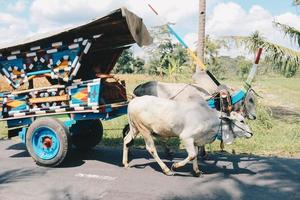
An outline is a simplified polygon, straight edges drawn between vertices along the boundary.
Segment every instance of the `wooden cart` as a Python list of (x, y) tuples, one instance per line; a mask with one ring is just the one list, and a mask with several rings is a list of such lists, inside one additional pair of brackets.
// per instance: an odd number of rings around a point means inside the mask
[[(102, 137), (103, 130), (101, 120), (108, 120), (127, 113), (127, 102), (125, 82), (117, 79), (110, 73), (122, 52), (136, 42), (140, 46), (151, 44), (152, 39), (141, 19), (125, 8), (121, 8), (103, 17), (82, 25), (27, 39), (21, 42), (0, 47), (0, 72), (11, 87), (12, 91), (0, 93), (0, 121), (7, 121), (8, 137), (19, 136), (26, 145), (28, 151), (31, 156), (38, 164), (46, 166), (56, 166), (63, 162), (72, 144), (81, 149), (91, 148), (99, 143)], [(42, 77), (49, 82), (48, 86), (38, 88), (34, 87), (36, 79)]]

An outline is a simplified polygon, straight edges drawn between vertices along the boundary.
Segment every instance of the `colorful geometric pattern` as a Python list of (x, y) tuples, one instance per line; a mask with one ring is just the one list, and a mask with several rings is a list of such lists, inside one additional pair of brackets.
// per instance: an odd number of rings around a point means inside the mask
[(94, 80), (77, 83), (72, 86), (69, 87), (69, 94), (71, 98), (70, 101), (70, 106), (73, 107), (85, 105), (88, 106), (98, 106), (99, 104), (100, 89), (101, 79), (94, 79)]
[(101, 92), (100, 81), (99, 82), (93, 83), (89, 83), (88, 86), (88, 94), (89, 96), (88, 101), (88, 105), (90, 106), (95, 105), (93, 106), (98, 105), (99, 105), (100, 100), (99, 102)]
[(17, 115), (21, 115), (25, 113), (32, 112), (38, 112), (45, 108), (54, 109), (61, 108), (68, 105), (68, 101), (45, 101), (37, 103), (31, 103), (32, 99), (54, 98), (62, 96), (66, 94), (64, 86), (57, 86), (59, 87), (43, 88), (39, 90), (32, 90), (23, 92), (9, 93), (1, 93), (1, 103), (0, 103), (2, 111), (1, 113), (4, 118), (12, 116), (16, 114)]
[(79, 88), (75, 89), (72, 91), (76, 93), (72, 96), (72, 101), (73, 101), (80, 104), (86, 104), (88, 100), (88, 89), (86, 88)]
[(0, 55), (0, 72), (5, 78), (8, 83), (14, 88), (18, 88), (29, 80), (37, 76), (48, 76), (54, 79), (59, 79), (66, 83), (70, 82), (76, 76), (79, 69), (81, 65), (81, 60), (85, 54), (87, 54), (91, 46), (91, 42), (89, 40), (81, 38), (77, 38), (71, 43), (57, 42), (49, 44), (44, 47), (38, 46), (30, 48), (27, 52), (14, 51), (7, 55)]
[(21, 95), (17, 96), (12, 96), (8, 98), (5, 99), (5, 110), (7, 111), (11, 111), (18, 112), (23, 110), (27, 110), (29, 107), (27, 101), (28, 97), (25, 95)]
[[(100, 104), (101, 88), (101, 79), (94, 79), (86, 81), (73, 83), (72, 85), (67, 87), (63, 86), (54, 86), (46, 88), (34, 89), (22, 92), (4, 93), (0, 93), (0, 105), (2, 109), (2, 115), (0, 114), (1, 120), (8, 119), (24, 119), (36, 116), (44, 116), (66, 113), (85, 113), (83, 114), (92, 113), (97, 114), (98, 118), (108, 119), (113, 116), (118, 114), (124, 114), (123, 111), (119, 113), (117, 110), (125, 108), (127, 106), (127, 102), (122, 102), (114, 104), (110, 104), (106, 105)], [(50, 99), (54, 98), (57, 99), (64, 96), (68, 97), (64, 100), (58, 101), (46, 100), (43, 102), (37, 101), (41, 99)]]

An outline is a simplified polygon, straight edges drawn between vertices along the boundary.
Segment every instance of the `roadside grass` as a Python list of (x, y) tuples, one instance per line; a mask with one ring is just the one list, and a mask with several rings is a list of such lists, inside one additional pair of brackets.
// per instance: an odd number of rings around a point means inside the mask
[(4, 122), (0, 122), (0, 139), (6, 138), (7, 136), (7, 132), (6, 123)]
[(293, 78), (289, 79), (281, 78), (270, 78), (268, 79), (263, 79), (259, 80), (256, 84), (259, 89), (258, 93), (259, 92), (261, 91), (263, 96), (265, 97), (263, 103), (270, 106), (274, 106), (289, 107), (294, 109), (298, 111), (300, 111), (300, 78)]

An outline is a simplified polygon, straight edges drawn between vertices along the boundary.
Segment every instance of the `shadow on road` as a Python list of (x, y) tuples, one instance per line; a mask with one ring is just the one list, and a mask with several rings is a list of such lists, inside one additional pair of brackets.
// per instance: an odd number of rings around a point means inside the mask
[[(258, 156), (246, 154), (234, 155), (224, 152), (217, 152), (209, 156), (209, 160), (200, 161), (199, 165), (204, 174), (203, 178), (194, 178), (184, 177), (195, 183), (194, 188), (198, 188), (190, 192), (183, 196), (171, 194), (161, 199), (172, 200), (187, 199), (198, 200), (201, 196), (201, 199), (291, 199), (300, 199), (300, 177), (299, 173), (300, 159), (269, 157)], [(85, 153), (81, 152), (75, 154), (69, 160), (64, 167), (76, 167), (78, 163), (84, 163), (84, 160), (96, 160), (114, 165), (121, 166), (122, 150), (120, 149), (105, 147), (101, 147)], [(146, 150), (134, 149), (131, 156), (131, 167), (143, 171), (145, 167), (150, 167), (163, 176), (161, 170), (158, 165)], [(172, 160), (162, 159), (170, 167), (173, 162), (181, 160), (186, 157), (186, 153), (180, 152), (175, 154)], [(192, 165), (189, 164), (179, 172), (188, 172), (192, 170)]]
[(26, 148), (26, 145), (25, 144), (20, 142), (21, 143), (16, 143), (12, 145), (5, 149), (8, 150), (17, 150), (21, 151), (17, 153), (10, 156), (10, 157), (14, 158), (23, 157), (30, 157), (30, 156)]
[(5, 171), (0, 173), (0, 185), (2, 186), (9, 183), (12, 183), (24, 180), (27, 178), (34, 176), (38, 176), (42, 175), (46, 173), (47, 169), (36, 168), (34, 169), (17, 169)]
[[(204, 161), (204, 164), (200, 164), (205, 174), (205, 178), (194, 187), (204, 188), (209, 192), (193, 192), (189, 195), (184, 196), (170, 195), (162, 199), (167, 200), (174, 200), (185, 199), (190, 200), (207, 199), (287, 199), (300, 199), (300, 176), (299, 172), (300, 166), (300, 159), (269, 157), (256, 156), (254, 155), (233, 155), (225, 153), (217, 153), (212, 155), (210, 160)], [(228, 182), (223, 185), (222, 182)], [(239, 175), (244, 174), (244, 177)]]
[[(173, 193), (166, 194), (160, 198), (166, 200), (189, 199), (219, 199), (300, 199), (300, 159), (286, 158), (268, 157), (245, 154), (234, 155), (224, 152), (217, 152), (211, 154), (208, 160), (203, 160), (199, 162), (200, 168), (204, 173), (203, 178), (175, 177), (166, 177), (166, 180), (182, 181), (187, 183), (192, 183), (194, 189), (183, 194)], [(60, 168), (76, 168), (84, 165), (87, 160), (93, 160), (121, 167), (122, 153), (122, 148), (98, 147), (90, 151), (84, 152), (73, 150), (70, 156)], [(155, 170), (152, 175), (154, 176), (159, 175), (164, 181), (165, 177), (158, 165), (146, 150), (137, 149), (133, 149), (132, 154), (130, 157), (133, 170), (138, 170), (143, 171), (147, 166)], [(6, 184), (24, 180), (30, 176), (39, 176), (46, 172), (49, 168), (44, 168), (36, 167), (35, 170), (21, 169), (17, 169), (0, 172), (0, 187)], [(186, 156), (186, 152), (177, 152), (171, 160), (161, 154), (164, 162), (170, 167), (172, 163), (181, 160)], [(28, 156), (23, 152), (27, 152), (25, 146), (21, 144), (14, 144), (6, 149), (22, 151), (10, 157), (21, 157)], [(188, 172), (192, 170), (192, 165), (190, 164), (180, 171)]]

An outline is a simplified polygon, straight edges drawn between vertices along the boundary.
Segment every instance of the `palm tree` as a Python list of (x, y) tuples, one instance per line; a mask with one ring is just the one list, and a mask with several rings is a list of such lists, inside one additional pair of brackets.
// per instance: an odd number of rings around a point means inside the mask
[(294, 0), (294, 5), (300, 5), (300, 0)]
[[(255, 54), (255, 52), (260, 46), (264, 49), (266, 60), (273, 63), (275, 69), (278, 70), (287, 77), (291, 77), (294, 76), (299, 68), (300, 56), (300, 51), (295, 50), (278, 44), (273, 43), (267, 40), (257, 31), (247, 37), (239, 36), (232, 36), (228, 38), (235, 40), (236, 44), (241, 44), (249, 50), (249, 52)], [(288, 25), (277, 22), (273, 22), (274, 26), (283, 32), (286, 36), (290, 38), (293, 43), (300, 47), (300, 31), (295, 28)], [(294, 0), (293, 5), (300, 6), (300, 0)]]
[[(199, 20), (198, 39), (198, 43), (197, 54), (200, 59), (204, 62), (204, 57), (205, 39), (205, 33), (206, 9), (206, 0), (199, 0)], [(199, 66), (196, 68), (196, 72), (199, 72), (200, 69)]]

